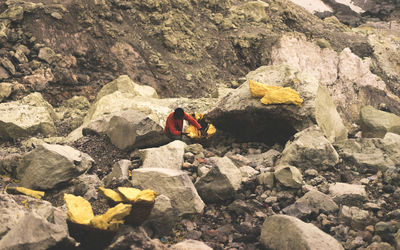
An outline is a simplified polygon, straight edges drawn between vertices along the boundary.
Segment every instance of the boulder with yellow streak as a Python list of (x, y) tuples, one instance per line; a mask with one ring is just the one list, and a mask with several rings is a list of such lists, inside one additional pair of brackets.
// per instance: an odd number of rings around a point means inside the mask
[(260, 98), (261, 96), (261, 102), (265, 104), (294, 104), (300, 107), (304, 99), (301, 99), (297, 91), (288, 87), (276, 86), (272, 86), (265, 84), (256, 82), (252, 80), (249, 80), (249, 85), (252, 96)]

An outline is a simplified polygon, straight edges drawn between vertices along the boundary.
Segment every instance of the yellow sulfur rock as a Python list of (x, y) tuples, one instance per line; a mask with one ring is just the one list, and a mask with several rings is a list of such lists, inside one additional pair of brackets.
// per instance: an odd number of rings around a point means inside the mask
[(103, 195), (117, 203), (119, 202), (123, 202), (124, 200), (123, 196), (120, 194), (111, 189), (108, 189), (103, 187), (99, 187), (99, 189)]
[(137, 197), (135, 201), (136, 202), (152, 203), (154, 202), (157, 195), (155, 191), (148, 189), (141, 191)]
[[(202, 138), (201, 131), (192, 125), (191, 125), (184, 131), (189, 134), (188, 135), (188, 136), (193, 139), (200, 139)], [(208, 124), (207, 133), (208, 134), (204, 137), (207, 139), (209, 138), (216, 133), (216, 129), (212, 124)], [(194, 118), (198, 121), (204, 118), (204, 115), (202, 114), (196, 113), (195, 115), (194, 113)]]
[(82, 197), (78, 196), (75, 196), (71, 194), (64, 194), (64, 198), (68, 211), (67, 210), (68, 219), (73, 222), (78, 224), (89, 225), (91, 220), (95, 217), (94, 216), (92, 208), (89, 202)]
[(261, 102), (265, 104), (294, 104), (300, 107), (303, 101), (300, 97), (297, 91), (287, 87), (275, 86), (271, 86), (253, 81), (249, 79), (249, 85), (251, 93), (254, 97), (262, 97)]
[(37, 199), (41, 199), (45, 194), (45, 192), (39, 191), (37, 191), (29, 189), (22, 187), (16, 187), (15, 189), (19, 192), (26, 195), (33, 197)]
[(128, 200), (132, 202), (135, 202), (138, 195), (140, 194), (141, 190), (135, 188), (123, 187), (118, 187), (118, 191)]
[(114, 230), (118, 229), (119, 225), (123, 224), (124, 222), (123, 218), (130, 214), (132, 206), (131, 204), (125, 204), (121, 203), (110, 209), (104, 214), (95, 216), (90, 222), (90, 224), (92, 227), (104, 230)]

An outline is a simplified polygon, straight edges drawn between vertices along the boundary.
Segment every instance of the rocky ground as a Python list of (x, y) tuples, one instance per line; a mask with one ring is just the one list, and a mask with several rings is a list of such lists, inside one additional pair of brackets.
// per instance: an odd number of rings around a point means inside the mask
[[(400, 43), (399, 6), (397, 1), (306, 1), (325, 8), (320, 11), (285, 0), (261, 1), (188, 1), (184, 0), (112, 1), (6, 0), (0, 4), (0, 249), (11, 249), (193, 249), (193, 244), (202, 249), (291, 249), (301, 246), (307, 249), (400, 249), (400, 89), (399, 85)], [(114, 206), (97, 191), (101, 185), (115, 190), (119, 187), (151, 188), (158, 193), (152, 212), (141, 226), (124, 225), (116, 231), (104, 231), (72, 225), (68, 218), (63, 194), (79, 195), (89, 201), (96, 216)], [(217, 127), (217, 133), (207, 141), (187, 139), (171, 142), (161, 134), (166, 117), (177, 105), (189, 112), (201, 112)], [(249, 80), (294, 89), (303, 101), (301, 105), (281, 104), (264, 105), (250, 93)], [(15, 193), (15, 185), (46, 191), (42, 200)]]

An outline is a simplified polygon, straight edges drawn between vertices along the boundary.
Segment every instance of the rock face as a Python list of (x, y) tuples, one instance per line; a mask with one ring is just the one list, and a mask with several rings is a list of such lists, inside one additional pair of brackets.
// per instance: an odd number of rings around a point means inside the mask
[[(286, 65), (276, 65), (272, 66), (263, 66), (254, 71), (249, 73), (245, 78), (275, 86), (291, 87), (296, 90), (304, 101), (301, 107), (293, 105), (265, 105), (259, 102), (258, 98), (253, 98), (250, 92), (248, 82), (246, 82), (237, 89), (231, 92), (224, 97), (217, 103), (215, 108), (209, 112), (208, 116), (217, 127), (222, 127), (227, 131), (240, 138), (242, 137), (252, 140), (260, 140), (260, 138), (269, 138), (271, 142), (284, 140), (295, 132), (302, 130), (312, 125), (316, 121), (332, 141), (341, 140), (347, 137), (347, 132), (334, 106), (326, 92), (318, 88), (323, 88), (313, 76), (298, 71), (294, 68)], [(336, 129), (332, 131), (333, 124), (335, 124)], [(322, 114), (324, 113), (331, 114), (330, 116)]]
[(313, 126), (302, 131), (294, 135), (294, 140), (290, 141), (286, 144), (281, 156), (276, 165), (284, 164), (288, 164), (299, 168), (303, 170), (311, 168), (333, 167), (339, 162), (339, 155), (317, 126)]
[(171, 202), (180, 215), (191, 214), (198, 214), (203, 212), (204, 204), (187, 174), (181, 171), (171, 169), (151, 168), (140, 168), (132, 171), (132, 185), (141, 187), (141, 189), (151, 189), (155, 191), (160, 195), (164, 195), (171, 199)]
[(297, 188), (297, 189), (301, 187), (303, 183), (303, 180), (301, 172), (296, 167), (288, 165), (282, 165), (278, 166), (274, 173), (275, 179), (284, 186), (290, 188)]
[(198, 182), (196, 182), (195, 186), (203, 200), (207, 203), (225, 202), (231, 200), (234, 196), (236, 191), (240, 188), (241, 180), (241, 172), (232, 162), (228, 157), (211, 157), (210, 160), (213, 166), (209, 172), (204, 176), (200, 178)]
[(43, 144), (38, 146), (32, 151), (23, 156), (17, 170), (17, 177), (21, 180), (20, 184), (25, 187), (34, 189), (43, 190), (51, 189), (55, 187), (59, 184), (67, 182), (83, 173), (91, 168), (94, 161), (91, 157), (86, 154), (74, 149), (70, 146), (66, 146), (47, 144)]
[(47, 135), (54, 135), (56, 131), (54, 124), (55, 113), (51, 106), (42, 97), (40, 93), (34, 93), (25, 97), (19, 101), (14, 101), (0, 104), (0, 141), (17, 139), (22, 137), (33, 136), (38, 134)]
[(141, 167), (144, 168), (165, 168), (179, 170), (181, 169), (183, 162), (186, 143), (179, 140), (176, 140), (166, 145), (156, 148), (152, 148), (144, 149), (139, 151), (140, 156), (143, 163)]
[(383, 139), (375, 138), (350, 139), (342, 143), (338, 143), (335, 147), (337, 147), (340, 157), (354, 164), (361, 173), (375, 173), (378, 171), (384, 171), (399, 164), (400, 160), (400, 136), (392, 133), (387, 133)]
[(298, 218), (302, 218), (312, 214), (317, 215), (321, 213), (328, 214), (333, 213), (338, 211), (339, 209), (338, 205), (333, 201), (331, 197), (320, 192), (319, 191), (311, 190), (293, 204), (287, 207), (282, 210), (287, 214)]
[(267, 248), (272, 249), (299, 249), (303, 250), (310, 249), (343, 249), (340, 243), (330, 236), (311, 224), (305, 223), (298, 219), (297, 218), (285, 215), (273, 215), (265, 220), (264, 225), (263, 223), (260, 239), (261, 243)]
[(366, 106), (361, 109), (360, 115), (362, 135), (364, 137), (368, 137), (383, 138), (387, 132), (395, 133), (400, 135), (400, 117), (394, 114), (382, 111), (376, 109), (371, 106)]
[(330, 184), (329, 188), (329, 192), (334, 201), (339, 204), (350, 205), (358, 205), (367, 199), (367, 194), (364, 186), (362, 185), (351, 184), (343, 183), (333, 183), (335, 184)]

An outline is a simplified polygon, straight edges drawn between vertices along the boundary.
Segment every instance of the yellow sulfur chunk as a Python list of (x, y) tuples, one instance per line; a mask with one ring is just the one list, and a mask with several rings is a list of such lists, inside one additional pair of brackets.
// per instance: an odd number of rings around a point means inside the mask
[(124, 223), (123, 218), (130, 214), (132, 206), (131, 204), (125, 204), (121, 203), (110, 209), (103, 215), (98, 215), (93, 218), (90, 223), (94, 228), (96, 228), (104, 230), (116, 229), (119, 225)]
[(15, 189), (19, 192), (26, 195), (33, 197), (37, 199), (41, 199), (44, 196), (45, 192), (39, 191), (37, 191), (29, 189), (22, 187), (16, 187)]
[(135, 202), (137, 197), (141, 191), (139, 189), (126, 187), (118, 187), (118, 191), (128, 200), (132, 202)]
[(103, 187), (99, 187), (99, 189), (103, 195), (117, 203), (119, 202), (123, 202), (124, 200), (124, 198), (118, 193), (111, 189), (108, 189)]
[(89, 202), (84, 199), (84, 198), (79, 196), (75, 196), (71, 194), (64, 194), (64, 198), (67, 208), (68, 212), (67, 210), (68, 219), (73, 222), (78, 224), (89, 225), (91, 220), (95, 217), (94, 216), (92, 208)]
[(155, 191), (148, 189), (141, 191), (137, 197), (135, 202), (142, 202), (149, 203), (153, 203), (156, 197), (157, 196)]
[(300, 97), (297, 91), (287, 87), (275, 86), (271, 86), (253, 81), (249, 79), (249, 85), (251, 93), (254, 97), (262, 97), (261, 102), (265, 104), (294, 104), (300, 107), (303, 101)]

